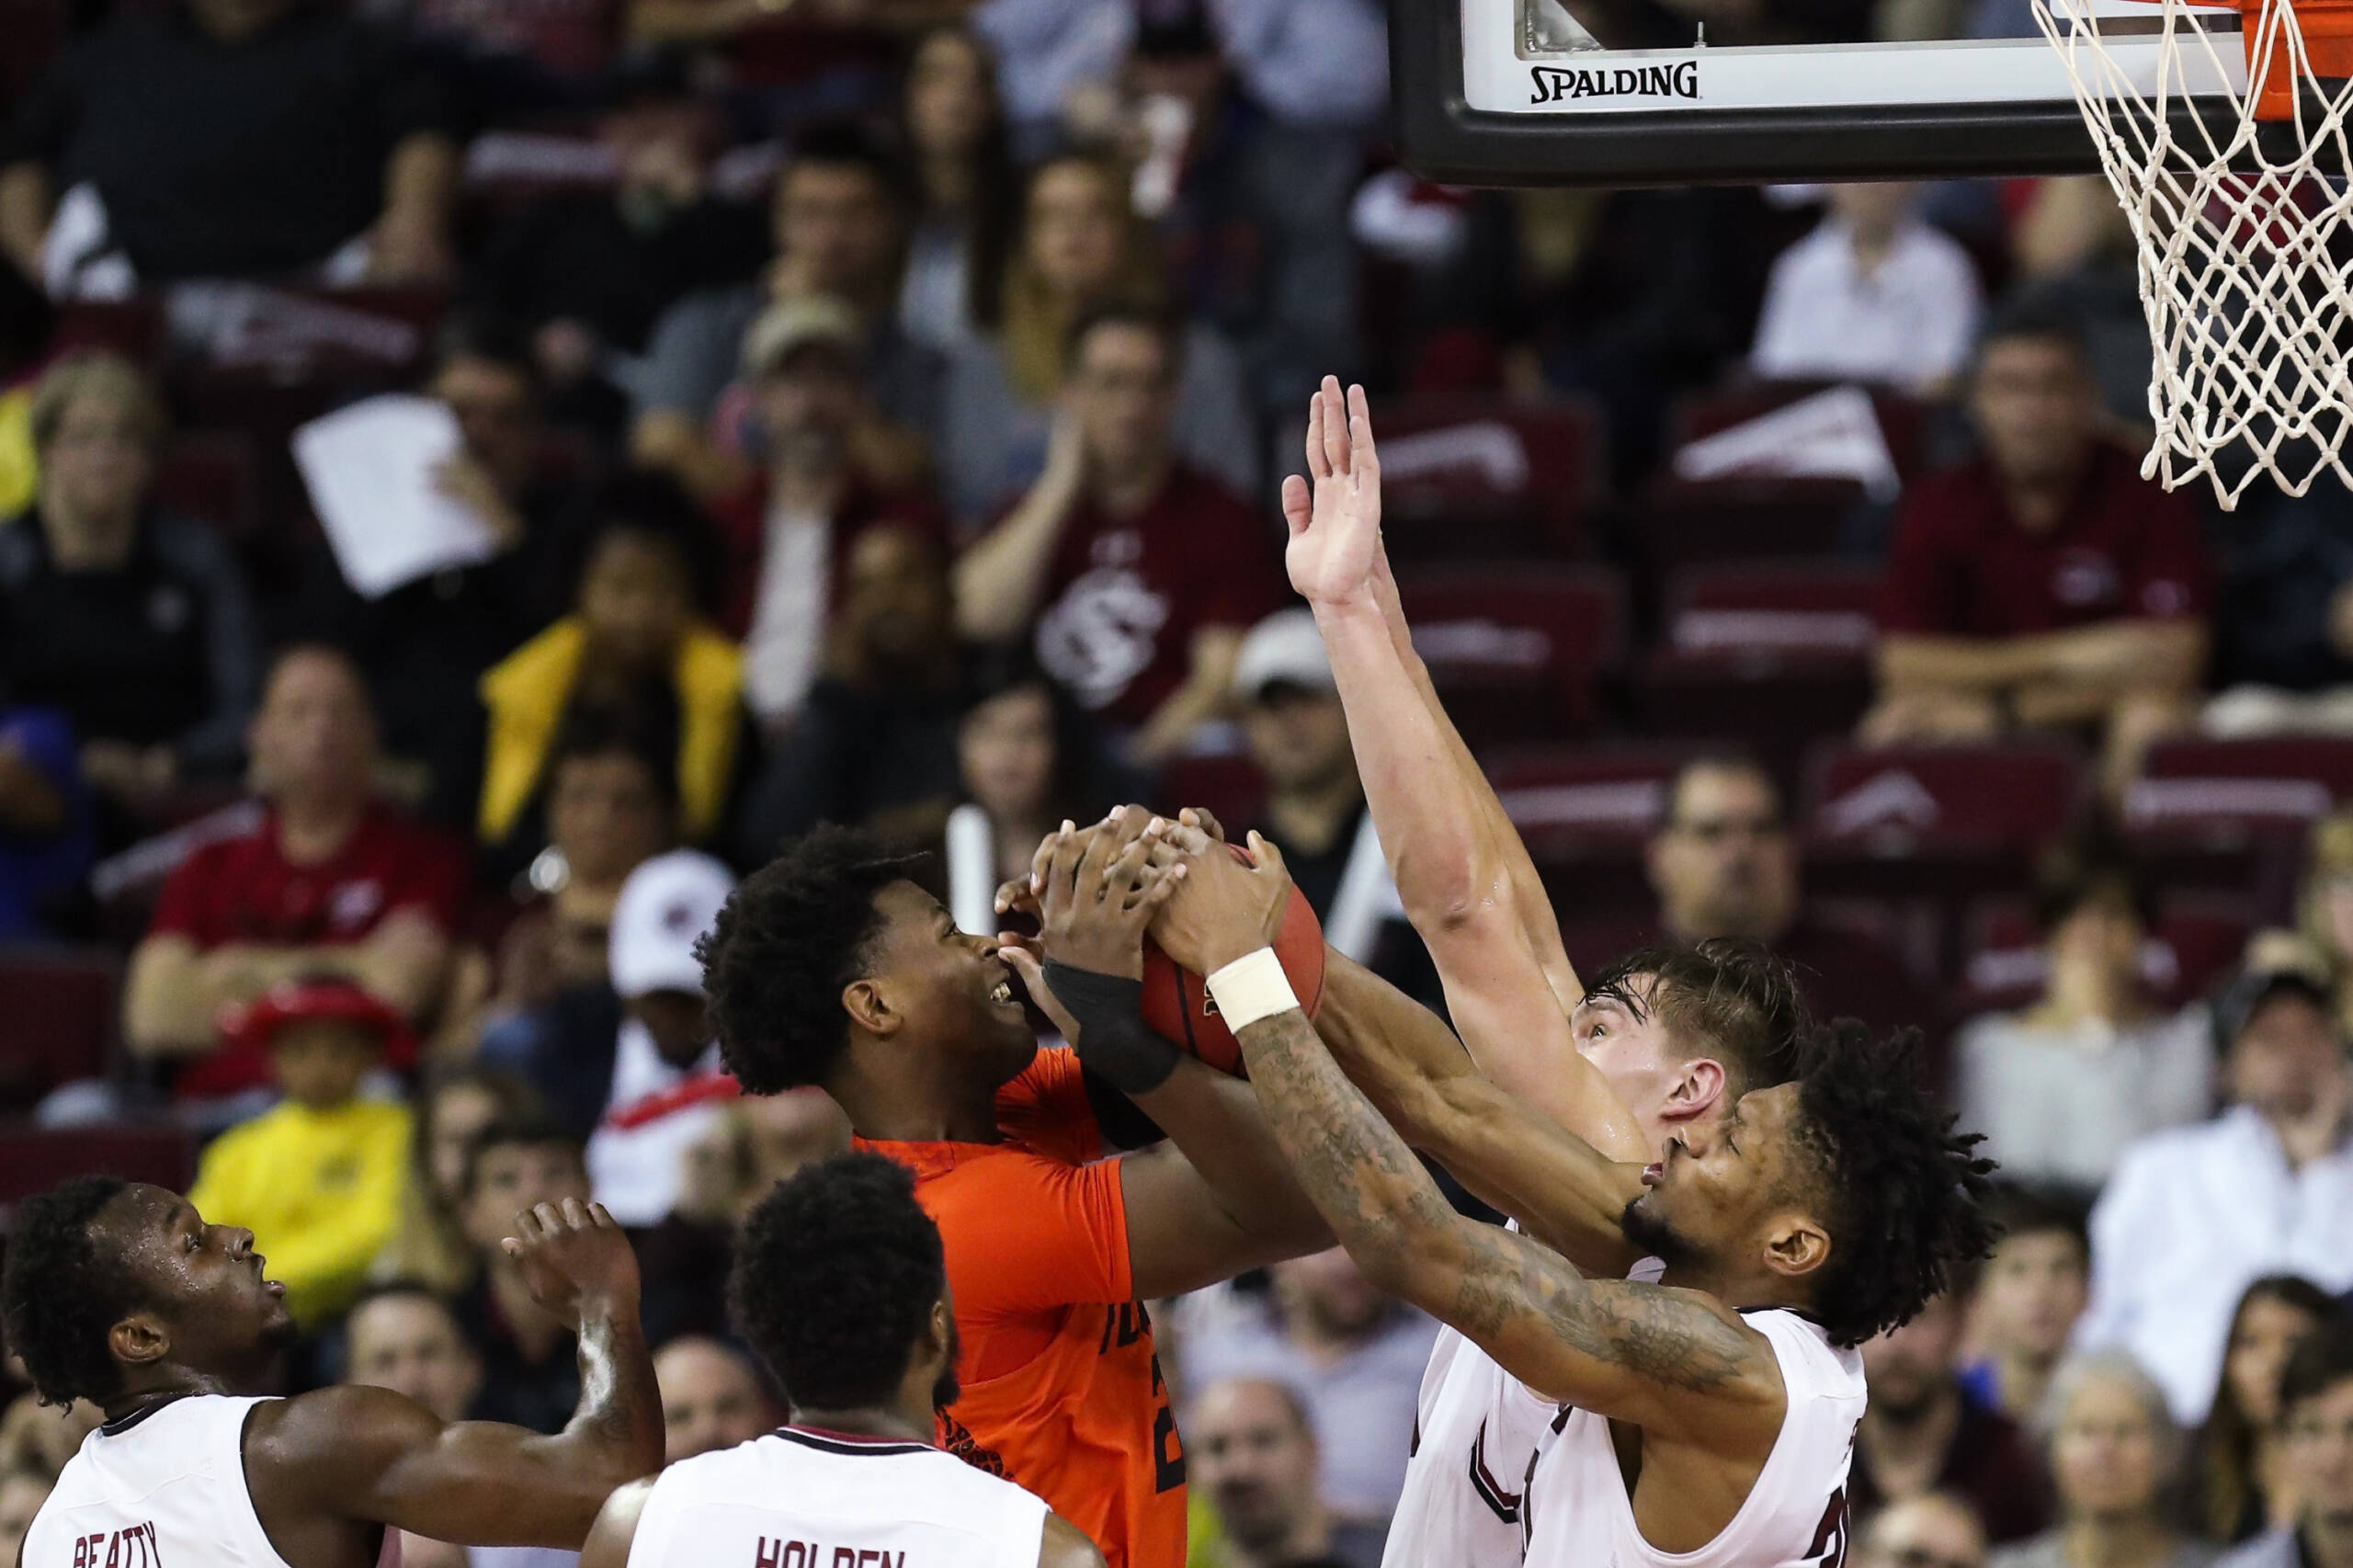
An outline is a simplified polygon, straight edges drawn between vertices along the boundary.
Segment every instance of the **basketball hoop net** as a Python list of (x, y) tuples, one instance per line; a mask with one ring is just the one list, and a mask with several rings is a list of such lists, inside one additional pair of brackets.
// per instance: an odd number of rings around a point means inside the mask
[[(2038, 0), (2035, 16), (2065, 64), (2109, 180), (2129, 221), (2138, 246), (2138, 284), (2155, 358), (2148, 402), (2156, 437), (2142, 470), (2171, 490), (2204, 473), (2227, 510), (2261, 473), (2300, 496), (2325, 470), (2353, 488), (2340, 449), (2353, 430), (2353, 191), (2347, 188), (2349, 121), (2353, 108), (2353, 0), (2154, 0), (2147, 6), (2098, 0)], [(2241, 33), (2209, 28), (2238, 9)]]

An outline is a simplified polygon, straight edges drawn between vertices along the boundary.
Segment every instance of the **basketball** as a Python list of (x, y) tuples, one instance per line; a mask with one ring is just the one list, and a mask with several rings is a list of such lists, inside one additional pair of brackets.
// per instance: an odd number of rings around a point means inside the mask
[[(1150, 1028), (1209, 1066), (1238, 1078), (1247, 1076), (1238, 1042), (1219, 1017), (1202, 976), (1183, 969), (1147, 937), (1143, 951), (1142, 1014)], [(1324, 983), (1324, 946), (1321, 925), (1306, 900), (1291, 890), (1274, 948), (1306, 1015), (1313, 1019), (1319, 1009)], [(1238, 859), (1248, 860), (1247, 853), (1238, 846), (1228, 846)]]

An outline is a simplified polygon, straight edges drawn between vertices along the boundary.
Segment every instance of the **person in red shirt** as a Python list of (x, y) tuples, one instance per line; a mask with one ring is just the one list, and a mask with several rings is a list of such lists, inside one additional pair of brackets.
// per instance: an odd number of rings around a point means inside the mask
[(373, 794), (376, 732), (360, 676), (343, 654), (322, 645), (287, 650), (275, 663), (249, 734), (254, 771), (266, 806), (251, 830), (205, 845), (176, 869), (164, 887), (150, 929), (132, 954), (124, 1003), (124, 1034), (135, 1055), (180, 1062), (174, 1089), (186, 1099), (225, 1098), (267, 1085), (271, 1070), (266, 1051), (221, 1045), (218, 1020), (224, 1008), (246, 1003), (282, 981), (326, 973), (348, 975), (415, 1025), (440, 1002), (451, 942), (469, 880), (463, 846), (412, 821)]
[[(1180, 1568), (1186, 1558), (1185, 1462), (1144, 1299), (1181, 1293), (1329, 1244), (1282, 1160), (1250, 1089), (1148, 1036), (1135, 1015), (1143, 928), (1171, 886), (1146, 864), (1154, 831), (1131, 812), (1103, 829), (1061, 834), (1041, 880), (1042, 955), (1017, 942), (958, 931), (949, 912), (870, 836), (833, 826), (815, 829), (737, 888), (702, 949), (710, 1008), (728, 1066), (753, 1095), (816, 1084), (843, 1107), (861, 1144), (915, 1171), (920, 1200), (941, 1228), (959, 1335), (961, 1395), (941, 1417), (942, 1445), (1038, 1494), (1097, 1543), (1111, 1568)], [(1142, 1111), (1167, 1139), (1119, 1158), (1104, 1158), (1107, 1134)], [(1079, 1049), (1040, 1051), (1020, 999), (1026, 989)], [(1167, 1052), (1147, 1074), (1110, 1051)]]
[(2207, 655), (2211, 568), (2191, 502), (2140, 477), (2136, 458), (2100, 433), (2099, 396), (2078, 331), (2069, 318), (2030, 297), (1990, 323), (1981, 343), (1969, 401), (1983, 450), (1972, 462), (1921, 485), (1906, 502), (1893, 542), (1880, 604), (1880, 699), (1860, 725), (1865, 744), (1979, 738), (2015, 729), (2086, 729), (2099, 735), (2111, 798), (2130, 783), (2148, 742), (2190, 718)]
[(1251, 507), (1214, 480), (1176, 460), (1171, 439), (1182, 341), (1170, 320), (1149, 312), (1114, 306), (1084, 316), (1072, 332), (1069, 375), (1044, 473), (998, 525), (966, 551), (956, 572), (960, 631), (976, 642), (1007, 642), (1033, 621), (1040, 664), (1113, 728), (1131, 730), (1136, 760), (1155, 763), (1178, 751), (1196, 725), (1223, 711), (1243, 638), (1283, 597), (1267, 531)]

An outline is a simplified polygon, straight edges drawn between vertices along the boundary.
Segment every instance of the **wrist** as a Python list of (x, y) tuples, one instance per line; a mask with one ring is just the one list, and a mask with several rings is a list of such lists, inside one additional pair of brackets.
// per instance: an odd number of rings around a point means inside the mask
[(1300, 1009), (1300, 1002), (1272, 946), (1261, 946), (1211, 970), (1204, 980), (1225, 1027), (1238, 1037), (1243, 1029), (1267, 1017)]

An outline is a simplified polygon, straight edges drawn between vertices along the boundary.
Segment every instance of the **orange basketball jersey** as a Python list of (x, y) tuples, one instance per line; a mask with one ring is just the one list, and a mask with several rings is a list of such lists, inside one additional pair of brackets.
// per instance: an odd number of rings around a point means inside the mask
[(940, 1419), (942, 1445), (1035, 1493), (1097, 1543), (1111, 1568), (1182, 1568), (1187, 1546), (1185, 1463), (1147, 1313), (1132, 1293), (1123, 1198), (1117, 1161), (1100, 1159), (1101, 1141), (1074, 1052), (1048, 1050), (997, 1095), (998, 1144), (858, 1141), (907, 1165), (917, 1176), (919, 1199), (941, 1228), (961, 1346), (959, 1401)]

